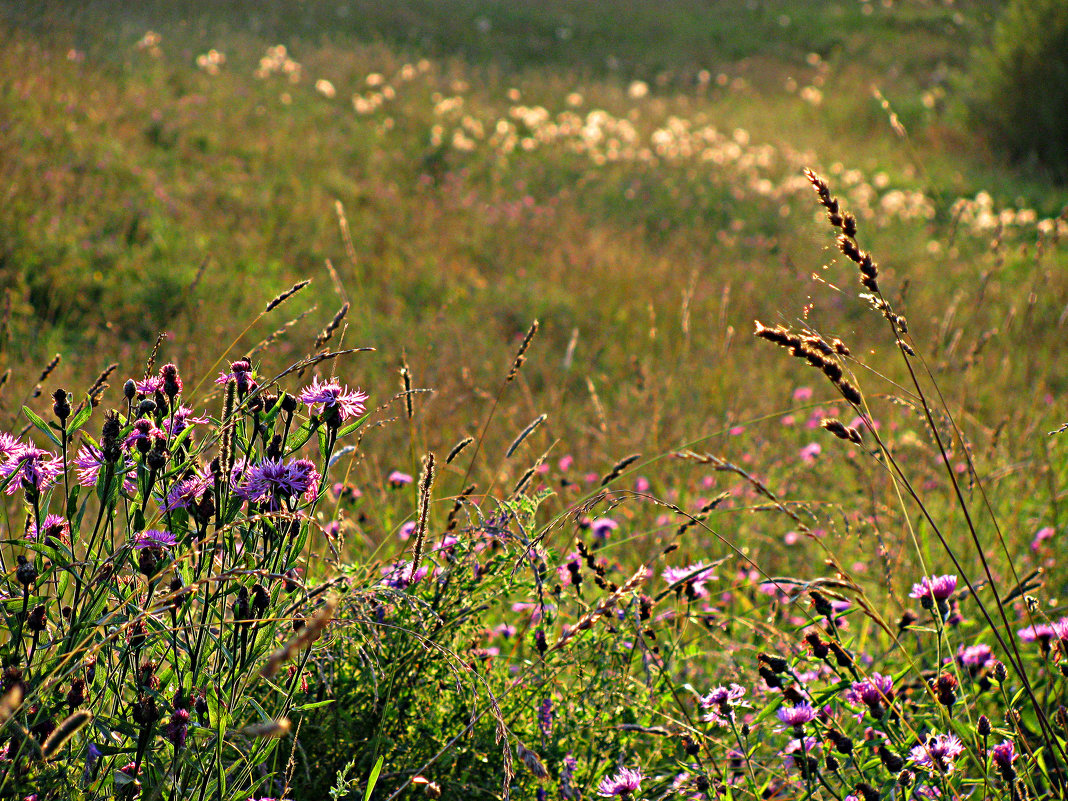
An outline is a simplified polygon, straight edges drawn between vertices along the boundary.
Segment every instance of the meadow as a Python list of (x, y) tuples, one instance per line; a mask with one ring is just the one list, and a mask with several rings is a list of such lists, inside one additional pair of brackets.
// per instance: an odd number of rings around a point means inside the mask
[(4, 279), (0, 332), (0, 488), (4, 489), (0, 797), (205, 799), (582, 798), (1063, 798), (1068, 790), (1068, 593), (1062, 550), (1067, 367), (1059, 357), (1068, 316), (1066, 191), (1035, 165), (1010, 164), (967, 122), (967, 71), (1003, 4), (987, 0), (664, 2), (263, 2), (252, 5), (0, 2), (0, 274)]

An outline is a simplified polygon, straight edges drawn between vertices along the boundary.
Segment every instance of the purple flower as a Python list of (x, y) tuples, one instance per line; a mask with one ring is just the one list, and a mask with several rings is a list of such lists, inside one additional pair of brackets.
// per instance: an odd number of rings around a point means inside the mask
[(712, 710), (704, 716), (703, 720), (718, 726), (727, 726), (734, 718), (734, 709), (738, 707), (749, 707), (748, 703), (741, 700), (746, 692), (745, 688), (733, 682), (729, 687), (721, 686), (712, 689), (710, 693), (700, 699), (701, 708)]
[(254, 379), (254, 375), (250, 361), (246, 360), (239, 360), (231, 363), (230, 373), (220, 373), (219, 377), (215, 379), (215, 383), (219, 385), (226, 385), (231, 379), (236, 382), (239, 394), (244, 395), (257, 387), (257, 383)]
[[(94, 487), (97, 483), (99, 476), (99, 472), (104, 463), (101, 453), (95, 446), (88, 445), (81, 448), (73, 461), (75, 467), (78, 484), (84, 487)], [(124, 474), (135, 469), (134, 464), (127, 459), (124, 463), (116, 465), (116, 471), (123, 471), (123, 491), (128, 495), (135, 495), (137, 488), (135, 482)]]
[(192, 407), (180, 406), (174, 413), (171, 419), (165, 420), (163, 424), (166, 431), (169, 437), (173, 438), (177, 436), (190, 426), (196, 424), (204, 424), (208, 422), (208, 418), (194, 416)]
[(704, 582), (718, 578), (712, 572), (714, 568), (702, 562), (698, 562), (682, 568), (668, 567), (663, 571), (662, 576), (667, 584), (671, 586), (683, 582), (688, 594), (695, 598), (707, 597), (709, 594)]
[(873, 672), (867, 679), (853, 683), (851, 688), (845, 692), (845, 698), (849, 703), (865, 705), (876, 719), (881, 718), (885, 712), (884, 702), (893, 700), (892, 678)]
[(267, 509), (274, 511), (283, 509), (283, 501), (301, 496), (313, 496), (318, 488), (319, 474), (313, 463), (305, 459), (296, 459), (284, 464), (281, 460), (266, 459), (249, 468), (244, 481), (235, 491), (238, 496), (250, 501), (264, 504)]
[(157, 391), (161, 391), (163, 386), (163, 379), (159, 376), (148, 376), (150, 377), (135, 381), (135, 389), (138, 394), (143, 395), (154, 395)]
[(983, 643), (971, 646), (961, 646), (958, 650), (957, 655), (957, 659), (962, 666), (968, 669), (972, 675), (977, 674), (993, 657), (991, 648)]
[(135, 549), (158, 548), (164, 548), (176, 546), (176, 537), (173, 533), (163, 530), (151, 529), (145, 531), (138, 535), (134, 542)]
[(821, 744), (819, 740), (812, 736), (807, 736), (803, 738), (791, 740), (783, 751), (784, 756), (784, 764), (787, 770), (791, 770), (797, 766), (797, 759), (793, 754), (807, 755), (820, 749)]
[(1003, 778), (1007, 781), (1011, 781), (1015, 776), (1015, 770), (1013, 764), (1017, 757), (1013, 741), (1004, 741), (991, 749), (991, 756), (993, 761)]
[(135, 421), (131, 432), (124, 441), (123, 445), (128, 452), (135, 447), (142, 453), (148, 453), (157, 442), (163, 443), (167, 440), (165, 432), (156, 427), (152, 420), (142, 418)]
[(602, 797), (610, 797), (619, 796), (627, 799), (635, 792), (640, 790), (643, 777), (640, 768), (634, 770), (623, 767), (615, 776), (603, 778), (597, 789), (597, 794)]
[(414, 481), (411, 475), (395, 470), (387, 476), (387, 481), (391, 488), (398, 489), (410, 484)]
[(944, 601), (950, 597), (956, 588), (958, 579), (957, 575), (943, 575), (939, 576), (924, 576), (919, 583), (913, 585), (909, 597), (920, 600), (932, 598), (936, 601)]
[(916, 765), (933, 772), (937, 771), (948, 775), (953, 773), (955, 768), (955, 761), (964, 751), (963, 742), (954, 734), (938, 734), (929, 738), (926, 743), (913, 747), (910, 752), (910, 756)]
[(1040, 624), (1032, 625), (1018, 630), (1018, 635), (1020, 639), (1026, 642), (1030, 642), (1039, 641), (1047, 645), (1057, 634), (1053, 626), (1045, 623)]
[[(44, 543), (50, 546), (50, 540), (69, 541), (70, 527), (69, 522), (60, 515), (48, 514), (42, 524), (41, 528), (44, 535)], [(36, 523), (31, 520), (30, 527), (26, 533), (27, 539), (33, 541), (37, 540), (38, 534)]]
[(315, 378), (312, 384), (304, 389), (297, 400), (309, 406), (309, 411), (315, 404), (321, 404), (319, 411), (320, 417), (327, 418), (336, 413), (338, 424), (348, 418), (360, 415), (365, 411), (365, 402), (368, 398), (367, 394), (358, 389), (352, 391), (336, 382), (321, 383)]
[(393, 589), (406, 589), (424, 579), (429, 571), (425, 565), (421, 566), (412, 574), (412, 561), (398, 561), (391, 565), (383, 567), (381, 571), (384, 578), (382, 583)]
[(187, 474), (186, 478), (174, 483), (166, 495), (163, 511), (167, 512), (180, 508), (188, 509), (193, 507), (213, 485), (213, 476), (208, 470), (201, 468), (196, 471)]
[(597, 539), (606, 540), (611, 533), (619, 528), (619, 523), (610, 518), (603, 517), (592, 520), (590, 526), (593, 536)]
[(183, 708), (177, 708), (173, 712), (164, 732), (165, 737), (169, 740), (176, 749), (183, 748), (186, 742), (190, 717), (189, 711)]
[(816, 711), (809, 703), (802, 703), (792, 707), (781, 707), (777, 712), (777, 716), (780, 721), (789, 726), (795, 727), (799, 727), (815, 719), (816, 715)]
[(15, 455), (25, 447), (17, 438), (8, 433), (0, 433), (0, 461), (5, 461)]
[(20, 488), (40, 492), (52, 486), (62, 471), (62, 462), (51, 453), (33, 446), (26, 446), (15, 452), (0, 468), (0, 477), (12, 477), (5, 490), (6, 494), (12, 495)]
[(551, 737), (553, 717), (553, 706), (551, 698), (545, 697), (538, 709), (538, 722), (539, 728), (545, 737)]

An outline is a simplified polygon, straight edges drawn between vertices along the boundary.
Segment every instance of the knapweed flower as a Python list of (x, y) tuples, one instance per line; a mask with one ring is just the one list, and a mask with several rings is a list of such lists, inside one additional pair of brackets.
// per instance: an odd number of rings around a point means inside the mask
[(394, 489), (399, 489), (412, 483), (413, 479), (411, 475), (395, 470), (388, 475), (387, 480), (389, 486)]
[(1056, 631), (1051, 624), (1043, 623), (1039, 623), (1018, 630), (1018, 635), (1020, 639), (1026, 642), (1033, 642), (1037, 641), (1044, 644), (1048, 644), (1056, 635)]
[(151, 376), (134, 382), (134, 387), (137, 394), (145, 396), (152, 396), (158, 391), (162, 391), (163, 383), (163, 379), (159, 376)]
[(302, 496), (310, 500), (318, 490), (319, 474), (314, 464), (307, 459), (296, 459), (284, 464), (281, 460), (266, 459), (247, 470), (244, 481), (235, 491), (237, 495), (249, 501), (264, 504), (267, 509), (274, 511), (282, 509), (284, 501)]
[(423, 565), (416, 569), (413, 576), (413, 563), (409, 561), (398, 561), (391, 565), (382, 568), (383, 584), (394, 589), (406, 589), (424, 579), (429, 571), (428, 567)]
[(738, 707), (747, 707), (751, 705), (741, 700), (746, 692), (745, 688), (732, 682), (729, 686), (721, 686), (713, 688), (708, 694), (700, 698), (701, 707), (710, 711), (703, 717), (704, 721), (719, 726), (725, 726), (734, 720), (734, 709)]
[(866, 705), (875, 718), (880, 719), (885, 713), (885, 703), (894, 699), (892, 678), (873, 672), (867, 679), (853, 683), (851, 688), (845, 692), (845, 698), (849, 703)]
[(172, 416), (163, 422), (164, 429), (168, 435), (172, 439), (180, 434), (187, 428), (195, 424), (204, 424), (208, 422), (208, 418), (194, 416), (192, 407), (182, 406), (173, 412)]
[(798, 767), (799, 761), (806, 765), (803, 769), (807, 774), (812, 752), (818, 752), (821, 748), (821, 741), (811, 735), (800, 739), (794, 739), (783, 749), (784, 765), (788, 771)]
[(1015, 777), (1015, 769), (1013, 764), (1017, 757), (1013, 741), (1004, 741), (991, 749), (991, 756), (994, 764), (1005, 781), (1012, 781)]
[(226, 373), (220, 373), (219, 377), (215, 379), (215, 383), (219, 385), (225, 385), (231, 380), (235, 380), (239, 394), (244, 395), (253, 390), (257, 387), (257, 383), (254, 379), (254, 375), (250, 361), (245, 360), (239, 360), (231, 363), (230, 372)]
[(299, 396), (298, 401), (309, 406), (309, 410), (316, 405), (320, 405), (319, 416), (324, 420), (340, 424), (348, 418), (358, 416), (365, 411), (365, 403), (369, 396), (358, 389), (352, 391), (336, 382), (320, 383), (316, 378), (311, 385), (305, 388)]
[[(88, 445), (81, 448), (73, 460), (78, 484), (84, 487), (93, 487), (97, 484), (100, 470), (104, 463), (102, 455), (99, 449), (92, 445)], [(126, 460), (120, 465), (116, 465), (116, 471), (122, 470), (123, 491), (128, 495), (132, 495), (137, 491), (136, 483), (126, 474), (136, 469), (132, 461)]]
[(782, 707), (777, 711), (776, 715), (780, 721), (789, 726), (795, 727), (799, 727), (814, 720), (816, 716), (816, 711), (809, 703), (803, 703), (790, 707)]
[(162, 508), (164, 512), (172, 511), (179, 508), (189, 509), (199, 502), (206, 492), (213, 487), (214, 480), (210, 471), (202, 468), (189, 474), (183, 479), (174, 483), (166, 495), (165, 502)]
[(606, 540), (610, 534), (619, 528), (619, 523), (610, 518), (604, 517), (592, 520), (589, 526), (595, 539)]
[(631, 798), (634, 793), (640, 790), (643, 777), (640, 769), (623, 768), (613, 776), (602, 779), (597, 789), (597, 794), (602, 797), (614, 797), (618, 796), (625, 799)]
[(957, 655), (957, 659), (961, 666), (967, 669), (972, 676), (977, 675), (993, 658), (992, 650), (987, 644), (978, 644), (971, 646), (961, 646), (958, 650)]
[(551, 698), (545, 697), (538, 708), (538, 721), (539, 729), (545, 737), (551, 737), (553, 718), (553, 706)]
[(162, 366), (159, 373), (161, 384), (161, 389), (167, 397), (172, 399), (183, 391), (183, 382), (179, 375), (177, 366), (172, 363), (169, 363)]
[[(41, 525), (44, 544), (51, 545), (51, 540), (69, 542), (70, 526), (68, 521), (60, 515), (48, 514)], [(39, 538), (36, 523), (31, 521), (30, 526), (26, 533), (27, 540), (35, 541)]]
[(13, 456), (25, 447), (17, 438), (8, 433), (0, 433), (0, 461), (5, 461)]
[(0, 466), (0, 476), (10, 479), (5, 490), (6, 494), (13, 495), (19, 488), (40, 493), (53, 485), (62, 470), (62, 462), (50, 452), (31, 446), (24, 446)]
[(681, 568), (668, 567), (663, 571), (662, 576), (667, 584), (671, 586), (679, 582), (685, 582), (678, 587), (685, 587), (688, 596), (694, 598), (708, 597), (709, 593), (705, 586), (706, 582), (717, 578), (712, 572), (714, 568), (702, 562), (697, 563)]
[(160, 548), (173, 547), (177, 543), (176, 536), (172, 533), (164, 530), (150, 529), (139, 534), (134, 542), (135, 549)]
[(152, 420), (142, 418), (135, 421), (132, 430), (123, 443), (124, 448), (129, 452), (135, 447), (142, 453), (147, 453), (155, 446), (157, 442), (162, 443), (166, 442), (166, 433), (155, 426)]
[(924, 576), (919, 583), (913, 585), (909, 597), (920, 600), (932, 598), (936, 601), (945, 601), (950, 597), (956, 588), (958, 580), (957, 575), (943, 575), (939, 576)]
[(955, 761), (964, 751), (963, 742), (954, 734), (938, 734), (929, 738), (926, 743), (913, 747), (910, 752), (911, 759), (917, 766), (932, 772), (939, 772), (949, 776), (955, 769)]

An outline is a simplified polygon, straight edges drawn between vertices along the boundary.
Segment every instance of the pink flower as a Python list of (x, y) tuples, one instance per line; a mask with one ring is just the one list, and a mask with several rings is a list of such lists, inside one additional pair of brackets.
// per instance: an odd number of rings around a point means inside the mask
[(910, 756), (917, 766), (921, 767), (933, 772), (943, 773), (947, 775), (952, 774), (955, 768), (955, 761), (964, 751), (963, 742), (954, 734), (938, 734), (933, 737), (929, 738), (925, 744), (918, 745), (911, 749)]
[(602, 779), (597, 789), (597, 794), (602, 797), (612, 797), (619, 796), (625, 798), (629, 798), (641, 788), (641, 783), (644, 777), (639, 769), (623, 768), (613, 776)]
[(4, 463), (0, 466), (0, 476), (6, 478), (11, 477), (5, 490), (6, 494), (12, 495), (20, 488), (40, 493), (53, 485), (62, 470), (62, 462), (50, 452), (31, 446), (25, 446), (16, 452)]
[(320, 405), (319, 416), (324, 419), (336, 417), (337, 424), (343, 422), (348, 418), (358, 416), (365, 411), (365, 401), (370, 397), (359, 389), (353, 390), (336, 382), (320, 383), (316, 378), (311, 385), (305, 388), (297, 400), (309, 406), (309, 410), (316, 405)]
[(956, 588), (958, 579), (957, 575), (942, 575), (940, 576), (926, 576), (922, 578), (920, 583), (913, 585), (909, 597), (916, 599), (929, 599), (933, 597), (935, 601), (943, 601), (949, 598)]

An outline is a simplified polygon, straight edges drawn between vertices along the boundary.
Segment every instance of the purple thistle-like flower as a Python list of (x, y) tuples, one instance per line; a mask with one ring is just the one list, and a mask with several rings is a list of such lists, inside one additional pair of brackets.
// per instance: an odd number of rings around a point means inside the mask
[(201, 467), (191, 475), (173, 484), (167, 493), (162, 510), (166, 512), (181, 508), (189, 509), (199, 502), (205, 492), (213, 486), (214, 479), (211, 472)]
[(166, 442), (166, 433), (154, 425), (153, 421), (142, 417), (134, 423), (132, 430), (123, 443), (124, 448), (129, 452), (135, 447), (143, 453), (147, 453), (158, 442)]
[(606, 540), (610, 534), (619, 528), (619, 523), (611, 518), (604, 517), (594, 519), (590, 524), (590, 528), (594, 537), (601, 540)]
[(25, 446), (19, 439), (8, 433), (0, 433), (0, 461), (5, 461), (21, 451)]
[(393, 489), (398, 489), (404, 486), (409, 485), (413, 482), (413, 477), (410, 475), (394, 469), (387, 478), (388, 483)]
[(174, 747), (178, 749), (183, 748), (186, 742), (190, 717), (189, 711), (183, 708), (179, 708), (174, 710), (164, 732), (166, 739), (171, 742)]
[(175, 437), (182, 433), (185, 429), (195, 424), (204, 424), (208, 422), (208, 418), (194, 416), (192, 407), (181, 406), (173, 413), (173, 419), (168, 419), (163, 422), (164, 429), (171, 438)]
[(816, 711), (809, 703), (802, 703), (792, 707), (781, 707), (777, 712), (777, 716), (780, 721), (789, 726), (801, 726), (815, 719), (816, 715)]
[(429, 570), (425, 565), (420, 566), (412, 576), (412, 561), (398, 561), (391, 565), (383, 567), (381, 571), (384, 577), (382, 583), (393, 589), (406, 589), (422, 580), (428, 574)]
[(908, 597), (921, 600), (932, 598), (936, 601), (944, 601), (950, 597), (956, 588), (958, 580), (957, 575), (943, 575), (939, 576), (926, 576), (921, 579), (920, 583), (914, 584)]
[(545, 697), (540, 705), (538, 709), (538, 721), (539, 729), (545, 737), (551, 737), (553, 718), (553, 706), (551, 698)]
[(268, 510), (276, 511), (282, 508), (283, 501), (300, 496), (307, 496), (318, 489), (319, 474), (313, 462), (305, 459), (299, 459), (284, 463), (280, 460), (266, 459), (261, 462), (248, 468), (244, 481), (235, 491), (238, 496), (250, 501), (264, 504)]
[[(44, 520), (41, 527), (46, 545), (50, 539), (54, 539), (65, 542), (69, 541), (70, 529), (69, 522), (62, 516), (55, 514), (48, 514)], [(27, 539), (33, 541), (38, 539), (37, 524), (31, 520), (30, 526), (26, 533)]]
[(163, 378), (160, 376), (150, 376), (147, 378), (139, 380), (135, 380), (135, 389), (138, 394), (147, 396), (154, 395), (157, 391), (161, 391), (163, 387)]
[(696, 598), (708, 597), (709, 593), (705, 586), (706, 582), (717, 578), (712, 572), (714, 568), (702, 562), (698, 562), (682, 568), (668, 567), (663, 571), (662, 576), (666, 583), (670, 586), (684, 581), (684, 585), (692, 594)]
[(242, 395), (246, 394), (257, 387), (257, 383), (254, 379), (254, 375), (250, 361), (246, 360), (239, 360), (231, 363), (230, 373), (221, 373), (214, 383), (218, 385), (226, 385), (231, 379), (236, 382), (238, 392)]
[(318, 379), (314, 379), (312, 384), (304, 389), (298, 398), (299, 402), (308, 405), (310, 409), (317, 404), (321, 405), (319, 411), (320, 416), (325, 418), (336, 411), (339, 423), (350, 417), (358, 416), (365, 411), (365, 401), (369, 398), (368, 394), (358, 389), (352, 390), (335, 382), (320, 383)]
[(971, 646), (961, 646), (958, 650), (957, 655), (957, 659), (961, 665), (969, 670), (973, 675), (979, 672), (987, 663), (993, 659), (993, 654), (991, 648), (985, 644), (979, 644)]
[(134, 543), (135, 549), (156, 548), (165, 548), (175, 546), (177, 541), (176, 537), (173, 533), (163, 530), (151, 529), (145, 531), (138, 535)]
[[(94, 487), (97, 483), (99, 476), (99, 472), (104, 463), (101, 453), (95, 446), (88, 445), (81, 448), (73, 460), (78, 484), (84, 487)], [(127, 460), (121, 464), (116, 464), (116, 471), (122, 470), (123, 490), (127, 495), (132, 495), (137, 491), (136, 483), (126, 474), (136, 468), (131, 461)]]
[(738, 707), (747, 707), (751, 705), (741, 700), (746, 692), (745, 688), (732, 682), (729, 686), (720, 686), (712, 689), (707, 695), (700, 698), (700, 704), (704, 709), (711, 710), (704, 716), (703, 720), (718, 726), (727, 726), (734, 718), (734, 709)]
[(623, 768), (612, 777), (605, 777), (598, 786), (597, 794), (602, 797), (613, 797), (617, 796), (628, 798), (641, 788), (641, 783), (644, 777), (639, 769)]
[(953, 773), (955, 769), (955, 761), (964, 751), (963, 742), (954, 734), (938, 734), (929, 738), (926, 743), (913, 747), (910, 752), (910, 756), (916, 765), (932, 772), (936, 771), (948, 775)]
[(991, 749), (991, 755), (993, 762), (998, 769), (1003, 778), (1007, 781), (1011, 781), (1015, 776), (1015, 769), (1013, 764), (1018, 756), (1015, 752), (1014, 743), (1011, 741), (1004, 741)]
[(873, 716), (879, 720), (885, 713), (885, 703), (893, 700), (892, 678), (873, 672), (869, 677), (859, 682), (854, 682), (844, 696), (846, 701), (853, 704), (861, 704), (866, 705)]
[(5, 489), (6, 494), (13, 495), (19, 488), (40, 492), (52, 486), (62, 471), (62, 461), (49, 452), (32, 446), (25, 446), (16, 452), (4, 463), (0, 467), (0, 475), (5, 478), (13, 476)]
[(1037, 641), (1048, 644), (1057, 634), (1052, 624), (1040, 623), (1017, 630), (1019, 638), (1026, 642), (1032, 642)]

